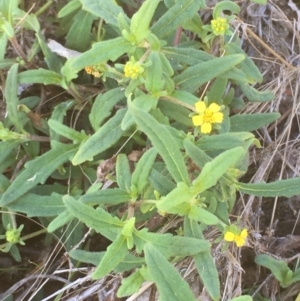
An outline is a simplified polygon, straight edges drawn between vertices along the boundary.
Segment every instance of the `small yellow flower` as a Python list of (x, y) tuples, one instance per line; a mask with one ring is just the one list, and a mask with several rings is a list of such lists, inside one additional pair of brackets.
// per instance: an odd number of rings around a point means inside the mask
[(229, 27), (229, 25), (227, 19), (220, 17), (218, 17), (218, 18), (211, 21), (211, 27), (214, 35), (224, 35), (226, 31)]
[(240, 233), (241, 234), (236, 234), (230, 231), (227, 231), (224, 236), (225, 241), (231, 242), (234, 241), (236, 243), (237, 247), (241, 247), (245, 245), (246, 239), (248, 235), (248, 233), (247, 229), (243, 229)]
[(99, 72), (101, 67), (99, 66), (87, 66), (86, 68), (85, 66), (85, 71), (89, 74), (93, 75), (95, 77), (100, 77), (102, 73), (100, 72)]
[(133, 79), (137, 79), (139, 75), (141, 75), (144, 71), (144, 69), (139, 62), (128, 61), (125, 66), (124, 69), (125, 77), (129, 77)]
[(199, 114), (192, 117), (192, 121), (195, 127), (196, 126), (200, 126), (201, 133), (205, 133), (203, 134), (210, 133), (212, 130), (212, 125), (215, 123), (222, 123), (223, 119), (223, 113), (218, 111), (222, 110), (221, 109), (221, 107), (215, 103), (210, 104), (208, 108), (206, 105), (204, 101), (200, 101), (195, 104), (196, 111)]

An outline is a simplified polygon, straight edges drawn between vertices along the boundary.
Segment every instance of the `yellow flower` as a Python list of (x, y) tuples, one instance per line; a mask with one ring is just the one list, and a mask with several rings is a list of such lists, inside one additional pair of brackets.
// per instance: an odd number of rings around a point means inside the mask
[(218, 111), (222, 110), (221, 109), (221, 107), (215, 103), (210, 104), (208, 108), (207, 109), (206, 105), (204, 101), (200, 101), (195, 104), (196, 111), (200, 115), (196, 115), (192, 117), (192, 121), (195, 127), (196, 126), (200, 126), (201, 133), (205, 133), (203, 134), (210, 133), (212, 130), (212, 124), (217, 123), (222, 123), (223, 119), (223, 113)]
[(236, 243), (237, 247), (241, 247), (245, 245), (246, 239), (248, 235), (248, 233), (247, 229), (243, 229), (238, 235), (230, 231), (227, 231), (224, 236), (225, 241), (231, 242), (234, 241)]
[(95, 77), (100, 77), (102, 73), (99, 72), (100, 68), (100, 66), (87, 66), (86, 68), (85, 66), (85, 71), (89, 74), (93, 75)]
[(144, 71), (144, 69), (139, 62), (128, 61), (125, 66), (124, 69), (125, 77), (129, 77), (133, 79), (137, 79), (139, 75), (143, 73)]
[(211, 21), (211, 27), (214, 35), (224, 35), (224, 34), (229, 27), (229, 25), (227, 19), (220, 17), (218, 17), (218, 18)]

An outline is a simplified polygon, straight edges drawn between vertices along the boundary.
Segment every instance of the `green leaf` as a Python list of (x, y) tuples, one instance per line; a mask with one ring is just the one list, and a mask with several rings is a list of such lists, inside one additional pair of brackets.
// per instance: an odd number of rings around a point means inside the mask
[(213, 19), (215, 19), (220, 16), (223, 11), (225, 10), (229, 11), (233, 14), (237, 14), (240, 12), (240, 8), (239, 5), (233, 2), (229, 1), (219, 1), (215, 6), (213, 10)]
[(240, 63), (239, 67), (251, 78), (255, 81), (259, 83), (260, 83), (264, 80), (263, 79), (262, 75), (257, 67), (254, 63), (246, 54), (241, 48), (240, 46), (235, 43), (227, 43), (229, 44), (225, 44), (224, 49), (230, 54), (241, 54), (245, 55), (245, 59), (244, 61)]
[[(218, 272), (216, 266), (212, 257), (209, 250), (192, 256), (193, 258), (200, 277), (203, 283), (211, 298), (216, 301), (220, 299), (220, 284), (218, 276)], [(192, 220), (185, 216), (184, 225), (184, 232), (186, 236), (197, 238), (201, 239), (204, 238), (201, 230), (199, 225), (196, 221)]]
[(99, 279), (105, 276), (111, 272), (125, 257), (127, 253), (127, 247), (126, 240), (125, 236), (121, 235), (119, 235), (112, 243), (107, 249), (100, 263), (95, 270), (92, 275), (92, 279)]
[(63, 226), (73, 220), (73, 215), (67, 210), (65, 210), (62, 212), (55, 218), (51, 221), (47, 228), (47, 232), (52, 233)]
[(8, 72), (7, 79), (5, 85), (5, 90), (6, 108), (8, 113), (8, 117), (12, 124), (16, 126), (16, 128), (20, 131), (22, 131), (22, 126), (20, 120), (18, 109), (19, 101), (17, 92), (18, 90), (18, 64), (14, 64), (10, 69)]
[(121, 6), (117, 5), (118, 4), (114, 1), (110, 0), (80, 0), (83, 6), (83, 9), (99, 17), (104, 20), (107, 24), (110, 24), (115, 26), (118, 27), (118, 15), (121, 13), (126, 16)]
[(281, 114), (277, 113), (260, 113), (256, 114), (242, 114), (244, 115), (237, 114), (231, 117), (230, 118), (230, 132), (243, 132), (252, 131), (260, 128), (273, 122), (279, 118)]
[(25, 84), (41, 84), (48, 85), (52, 84), (57, 85), (62, 85), (63, 83), (63, 77), (59, 74), (53, 71), (48, 70), (40, 68), (36, 70), (30, 70), (22, 72), (18, 75), (18, 79), (20, 83)]
[(232, 55), (218, 58), (192, 66), (188, 68), (174, 78), (175, 84), (179, 86), (183, 90), (194, 91), (200, 87), (203, 84), (215, 78), (216, 77), (221, 75), (243, 61), (245, 59), (245, 55), (237, 54), (236, 55)]
[(162, 51), (170, 61), (174, 61), (181, 64), (195, 65), (204, 62), (214, 59), (214, 56), (211, 55), (204, 51), (191, 48), (169, 47), (163, 47)]
[(275, 277), (281, 284), (284, 283), (285, 277), (285, 276), (290, 269), (289, 268), (286, 262), (282, 260), (279, 260), (275, 259), (268, 255), (260, 254), (262, 255), (257, 255), (255, 258), (255, 263), (256, 263), (269, 269), (273, 272), (272, 273)]
[(252, 133), (246, 132), (241, 132), (237, 133), (228, 133), (211, 136), (204, 136), (200, 138), (197, 142), (197, 147), (198, 147), (202, 150), (208, 152), (206, 151), (224, 150), (239, 146), (244, 146), (245, 142), (245, 140), (252, 139), (255, 137)]
[(125, 154), (120, 154), (117, 156), (116, 167), (116, 173), (117, 181), (119, 188), (128, 192), (130, 192), (131, 182), (131, 175), (128, 158), (127, 157)]
[(180, 182), (181, 183), (178, 183), (176, 188), (170, 192), (167, 196), (163, 198), (159, 201), (157, 201), (156, 206), (159, 211), (174, 214), (180, 214), (177, 208), (175, 207), (185, 202), (189, 202), (197, 195), (192, 191), (191, 191), (189, 186), (184, 183)]
[(95, 19), (94, 15), (88, 12), (80, 10), (75, 16), (74, 16), (72, 25), (68, 32), (67, 36), (66, 37), (66, 47), (70, 48), (71, 49), (83, 52), (89, 48), (91, 43), (91, 35), (90, 35), (92, 24)]
[(16, 212), (21, 212), (26, 213), (29, 218), (35, 216), (39, 217), (44, 216), (56, 216), (65, 210), (65, 207), (62, 201), (62, 196), (55, 193), (50, 196), (43, 196), (31, 193), (27, 193), (19, 198), (14, 202), (8, 206), (9, 210)]
[(210, 252), (203, 252), (201, 253), (193, 256), (194, 262), (200, 277), (205, 287), (211, 298), (215, 301), (219, 300), (221, 296), (220, 295), (220, 285), (218, 273), (214, 260), (211, 255)]
[[(69, 82), (72, 79), (77, 77), (77, 72), (87, 66), (97, 65), (98, 64), (109, 60), (114, 61), (124, 54), (130, 52), (133, 46), (126, 40), (122, 36), (117, 38), (113, 39), (96, 43), (94, 43), (91, 49), (85, 52), (79, 56), (75, 58), (68, 61), (63, 68), (62, 72)], [(109, 1), (105, 0), (107, 2), (111, 2)]]
[(226, 151), (215, 157), (212, 161), (205, 164), (199, 176), (194, 180), (193, 185), (193, 192), (198, 193), (198, 194), (206, 190), (215, 185), (220, 178), (226, 173), (229, 168), (234, 166), (235, 163), (239, 161), (244, 154), (245, 150), (241, 147), (237, 147)]
[(166, 13), (151, 27), (151, 32), (160, 38), (171, 35), (170, 33), (175, 31), (177, 27), (181, 26), (184, 22), (188, 20), (193, 18), (194, 14), (198, 11), (200, 7), (204, 7), (204, 1), (192, 0), (178, 0), (175, 5), (168, 9)]
[(219, 223), (219, 219), (213, 214), (206, 210), (200, 207), (194, 206), (193, 206), (190, 211), (188, 215), (189, 218), (194, 220), (198, 221), (207, 225), (216, 225)]
[(72, 13), (81, 7), (81, 4), (79, 0), (70, 0), (66, 5), (62, 7), (58, 13), (57, 17), (60, 18), (62, 18), (66, 16), (71, 13)]
[(245, 97), (247, 97), (248, 100), (252, 102), (266, 102), (270, 101), (274, 99), (274, 94), (269, 90), (263, 91), (259, 91), (254, 88), (250, 86), (246, 83), (243, 83), (239, 85)]
[(175, 184), (170, 180), (170, 177), (168, 177), (159, 172), (155, 169), (152, 169), (151, 174), (150, 172), (149, 180), (154, 189), (158, 191), (160, 195), (166, 195), (175, 188)]
[(0, 10), (3, 15), (7, 21), (11, 23), (13, 26), (13, 18), (15, 13), (17, 12), (18, 8), (19, 1), (17, 0), (2, 0), (0, 4)]
[(206, 163), (210, 162), (212, 159), (202, 150), (196, 146), (187, 138), (184, 141), (184, 147), (188, 155), (195, 163), (198, 167), (202, 169)]
[(151, 148), (145, 152), (139, 160), (132, 175), (131, 184), (135, 186), (137, 190), (138, 194), (141, 194), (148, 182), (148, 178), (151, 170), (156, 158), (157, 154), (157, 152), (155, 148)]
[(119, 298), (132, 295), (133, 294), (138, 291), (142, 284), (145, 280), (143, 276), (141, 275), (140, 270), (134, 271), (131, 275), (126, 278), (123, 278), (122, 281), (121, 285), (118, 290), (117, 295)]
[[(86, 161), (91, 160), (96, 155), (104, 151), (109, 148), (114, 144), (122, 137), (123, 133), (121, 129), (121, 122), (125, 114), (126, 109), (122, 109), (117, 112), (115, 116), (109, 119), (104, 125), (82, 144), (80, 146), (78, 151), (74, 157), (72, 161), (72, 165), (78, 165)], [(98, 142), (101, 141), (101, 144)]]
[(14, 155), (14, 151), (16, 150), (19, 145), (19, 141), (0, 141), (0, 162), (4, 162), (7, 158), (10, 155)]
[(86, 204), (93, 205), (98, 205), (96, 204), (103, 205), (116, 205), (116, 204), (128, 202), (130, 200), (130, 196), (127, 192), (123, 190), (118, 188), (113, 188), (115, 189), (106, 189), (83, 195), (80, 199), (80, 201)]
[(103, 94), (99, 94), (95, 100), (92, 107), (91, 111), (89, 115), (89, 119), (94, 130), (98, 130), (103, 121), (110, 115), (112, 110), (117, 103), (121, 101), (124, 97), (124, 90), (120, 87), (109, 90), (108, 92), (107, 92)]
[(85, 133), (81, 133), (63, 124), (62, 123), (52, 119), (49, 119), (48, 123), (51, 129), (52, 130), (58, 134), (69, 139), (73, 141), (74, 144), (77, 144), (87, 139), (88, 137)]
[(44, 37), (41, 33), (37, 33), (36, 36), (43, 53), (45, 61), (47, 64), (48, 68), (56, 73), (59, 73), (62, 66), (62, 62), (58, 55), (57, 55), (51, 51), (47, 44), (45, 42)]
[(160, 301), (184, 301), (188, 300), (191, 301), (195, 300), (195, 299), (187, 283), (183, 279), (178, 272), (167, 260), (154, 246), (150, 244), (146, 244), (144, 249), (146, 262), (150, 273), (155, 282), (160, 294)]
[(130, 110), (136, 123), (137, 123), (138, 129), (145, 133), (149, 138), (156, 149), (162, 157), (165, 163), (168, 170), (175, 180), (177, 182), (182, 182), (189, 183), (189, 178), (183, 157), (176, 141), (169, 131), (166, 126), (157, 122), (156, 119), (146, 112), (132, 105), (131, 104)]
[(63, 196), (63, 200), (69, 212), (89, 227), (94, 229), (96, 232), (100, 233), (104, 236), (111, 240), (115, 239), (121, 230), (124, 224), (116, 217), (111, 216), (110, 214), (103, 209), (99, 207), (96, 209), (83, 204), (70, 196)]
[[(62, 102), (55, 106), (55, 108), (54, 108), (51, 116), (51, 120), (54, 120), (62, 124), (67, 111), (72, 108), (75, 102), (72, 100), (67, 100), (69, 101)], [(56, 141), (60, 141), (60, 135), (50, 128), (50, 134), (51, 142), (51, 146), (54, 147), (53, 145)]]
[(300, 194), (300, 178), (300, 177), (283, 180), (281, 180), (269, 183), (256, 183), (252, 184), (242, 183), (236, 183), (236, 187), (240, 192), (256, 196), (271, 197), (281, 196), (289, 198), (296, 195)]
[(174, 103), (166, 101), (159, 101), (159, 105), (158, 106), (162, 112), (164, 114), (174, 120), (180, 123), (189, 127), (193, 126), (192, 119), (189, 117), (190, 111), (187, 109)]
[[(251, 301), (253, 300), (251, 296), (246, 295), (244, 296), (240, 296), (233, 299), (230, 301)], [(253, 0), (250, 1), (254, 2)]]
[(145, 86), (146, 88), (150, 93), (155, 95), (155, 93), (161, 91), (162, 87), (163, 89), (164, 82), (162, 78), (163, 71), (162, 68), (162, 64), (159, 53), (156, 51), (152, 51), (149, 56), (149, 60), (152, 64), (148, 67), (146, 69), (146, 77)]
[(146, 0), (141, 6), (137, 12), (132, 16), (130, 28), (132, 33), (135, 37), (138, 44), (149, 34), (149, 26), (155, 11), (160, 1), (161, 0)]
[(68, 161), (72, 158), (76, 151), (79, 146), (73, 145), (69, 145), (57, 143), (56, 147), (36, 158), (25, 164), (25, 168), (15, 179), (7, 190), (2, 196), (0, 202), (0, 206), (5, 207), (14, 201), (34, 187), (39, 183), (44, 184), (48, 178), (59, 166)]

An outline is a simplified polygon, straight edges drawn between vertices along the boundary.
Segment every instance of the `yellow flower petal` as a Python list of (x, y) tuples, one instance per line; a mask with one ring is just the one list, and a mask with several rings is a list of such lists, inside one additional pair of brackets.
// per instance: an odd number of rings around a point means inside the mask
[(201, 127), (201, 132), (205, 134), (210, 133), (212, 129), (211, 123), (203, 123)]
[(241, 247), (245, 245), (245, 239), (244, 239), (240, 236), (236, 236), (235, 239), (234, 239), (237, 246), (237, 247)]
[(213, 112), (216, 113), (214, 112), (219, 112), (221, 108), (220, 107), (220, 106), (215, 103), (213, 103), (209, 105), (208, 109)]
[(224, 236), (225, 241), (229, 241), (230, 242), (235, 240), (236, 235), (233, 233), (229, 231), (227, 231)]
[(248, 235), (248, 233), (247, 229), (243, 229), (239, 236), (243, 239), (246, 239)]
[(192, 121), (195, 126), (199, 126), (203, 124), (203, 116), (197, 115), (192, 117)]
[(212, 118), (213, 123), (221, 123), (223, 120), (223, 113), (219, 112), (215, 112), (217, 113), (213, 113)]
[(195, 107), (197, 112), (200, 113), (204, 113), (206, 109), (206, 105), (204, 101), (199, 101), (195, 103)]

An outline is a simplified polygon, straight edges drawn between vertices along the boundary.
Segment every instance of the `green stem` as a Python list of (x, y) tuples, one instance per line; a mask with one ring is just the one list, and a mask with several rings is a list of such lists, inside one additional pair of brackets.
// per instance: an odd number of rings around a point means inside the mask
[(36, 17), (37, 17), (46, 11), (54, 2), (54, 0), (50, 0), (52, 1), (48, 1), (35, 13)]
[(169, 101), (175, 103), (173, 104), (177, 104), (190, 110), (194, 112), (197, 112), (195, 107), (190, 105), (175, 98), (170, 96), (165, 96), (161, 97), (161, 99)]

